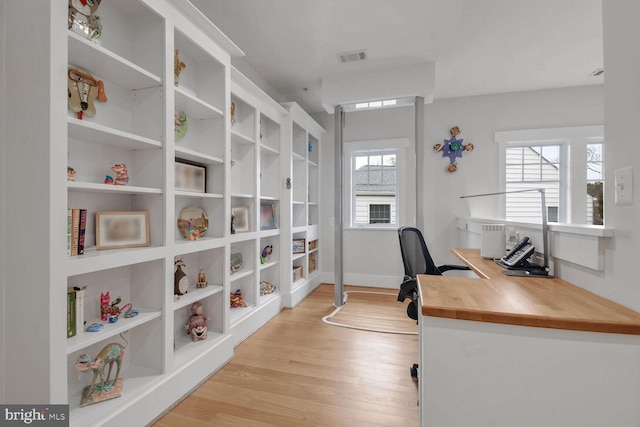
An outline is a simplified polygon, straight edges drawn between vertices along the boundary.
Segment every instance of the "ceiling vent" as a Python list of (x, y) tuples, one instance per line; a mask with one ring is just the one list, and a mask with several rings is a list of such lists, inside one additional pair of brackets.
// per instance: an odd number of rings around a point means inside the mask
[(337, 55), (338, 59), (341, 64), (366, 60), (366, 50), (362, 49), (362, 50), (338, 53)]
[(603, 75), (604, 71), (604, 69), (603, 68), (599, 68), (595, 70), (588, 76), (593, 77), (597, 77)]

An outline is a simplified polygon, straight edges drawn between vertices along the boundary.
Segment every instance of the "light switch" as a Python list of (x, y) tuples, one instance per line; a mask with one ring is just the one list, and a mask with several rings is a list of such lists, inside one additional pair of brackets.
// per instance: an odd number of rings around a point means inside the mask
[(615, 170), (615, 205), (631, 205), (633, 202), (633, 170), (631, 166), (626, 167)]

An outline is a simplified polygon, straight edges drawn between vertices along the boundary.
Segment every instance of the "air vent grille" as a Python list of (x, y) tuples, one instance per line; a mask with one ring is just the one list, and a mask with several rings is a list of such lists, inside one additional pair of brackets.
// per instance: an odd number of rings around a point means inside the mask
[(361, 50), (346, 52), (338, 53), (337, 56), (340, 64), (346, 63), (355, 62), (366, 60), (366, 50)]

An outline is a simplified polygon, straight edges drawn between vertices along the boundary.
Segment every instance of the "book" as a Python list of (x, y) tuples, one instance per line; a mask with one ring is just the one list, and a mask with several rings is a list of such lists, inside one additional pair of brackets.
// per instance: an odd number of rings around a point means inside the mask
[(87, 216), (87, 209), (80, 209), (79, 229), (78, 248), (78, 255), (84, 255), (85, 239), (86, 228)]
[(78, 254), (79, 233), (80, 219), (80, 209), (72, 209), (72, 232), (71, 241), (72, 239), (71, 246), (71, 256), (77, 256)]
[(76, 328), (76, 335), (81, 335), (84, 331), (84, 302), (86, 290), (86, 286), (81, 287), (74, 287), (75, 295), (76, 295), (75, 300), (76, 316), (75, 314)]
[(72, 209), (68, 209), (67, 216), (67, 256), (71, 256), (71, 247), (72, 243), (71, 239), (72, 233)]
[(76, 315), (76, 293), (72, 288), (68, 288), (67, 291), (67, 338), (70, 338), (76, 335), (77, 330)]

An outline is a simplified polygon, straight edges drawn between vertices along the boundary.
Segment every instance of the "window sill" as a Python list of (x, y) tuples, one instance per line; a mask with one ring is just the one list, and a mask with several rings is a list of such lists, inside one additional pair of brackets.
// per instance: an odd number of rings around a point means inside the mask
[[(548, 223), (549, 231), (595, 237), (614, 237), (614, 229), (601, 226), (560, 223)], [(474, 231), (464, 227), (460, 227), (460, 222), (467, 223), (467, 228), (470, 223), (487, 224), (502, 224), (519, 228), (535, 229), (542, 230), (542, 223), (531, 223), (514, 221), (510, 221), (502, 219), (494, 219), (474, 217), (458, 217), (459, 224), (458, 228), (465, 229), (469, 231)]]
[(381, 227), (353, 227), (348, 227), (342, 228), (346, 231), (392, 231), (397, 232), (399, 226)]

